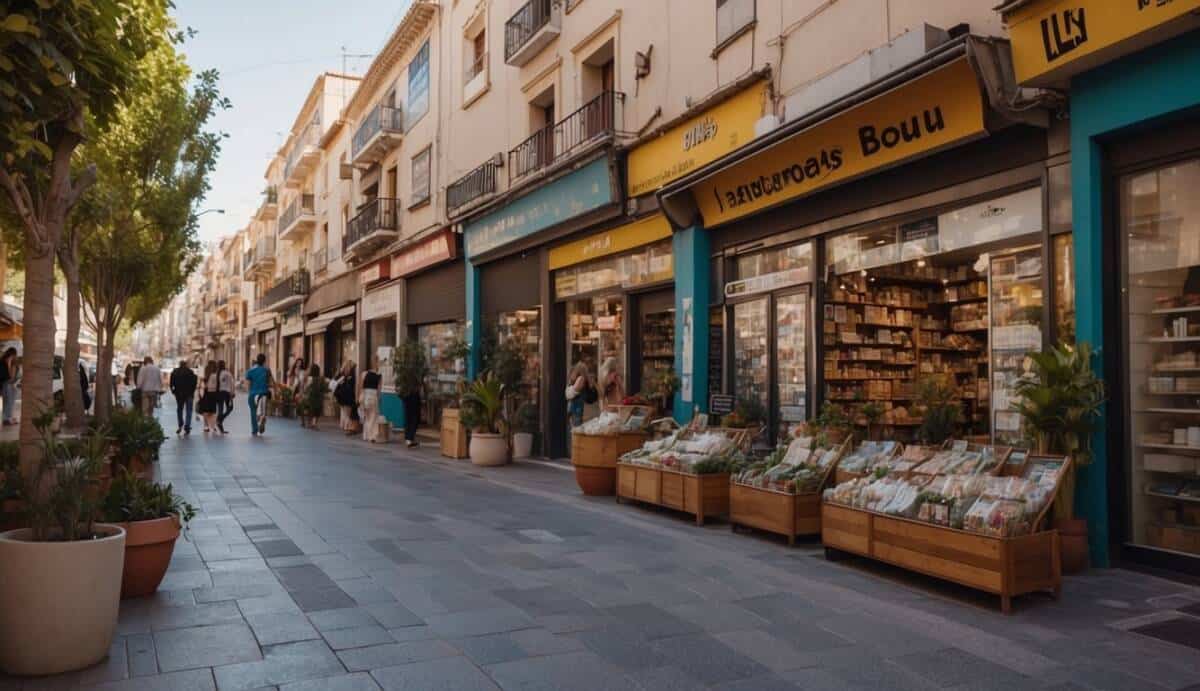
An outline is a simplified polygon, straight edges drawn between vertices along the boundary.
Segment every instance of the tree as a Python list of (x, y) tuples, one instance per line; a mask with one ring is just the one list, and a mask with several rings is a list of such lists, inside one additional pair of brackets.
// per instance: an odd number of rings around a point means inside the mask
[(5, 204), (20, 221), (26, 279), (24, 303), (24, 345), (23, 414), (20, 429), (22, 467), (30, 471), (39, 458), (38, 433), (33, 423), (37, 413), (50, 408), (54, 341), (53, 290), (55, 256), (69, 212), (95, 179), (95, 168), (72, 171), (72, 157), (83, 140), (87, 118), (102, 126), (123, 100), (135, 73), (136, 64), (149, 50), (168, 39), (167, 0), (0, 0), (0, 186)]
[(223, 135), (204, 129), (213, 115), (230, 104), (219, 94), (215, 70), (192, 75), (182, 55), (166, 43), (147, 54), (138, 65), (139, 76), (130, 98), (84, 148), (85, 154), (97, 167), (99, 178), (71, 218), (72, 236), (79, 241), (69, 248), (78, 271), (77, 277), (99, 348), (97, 383), (96, 417), (106, 421), (111, 408), (111, 368), (117, 331), (123, 324), (136, 325), (152, 320), (182, 288), (200, 259), (195, 208), (210, 189), (209, 176), (215, 166)]

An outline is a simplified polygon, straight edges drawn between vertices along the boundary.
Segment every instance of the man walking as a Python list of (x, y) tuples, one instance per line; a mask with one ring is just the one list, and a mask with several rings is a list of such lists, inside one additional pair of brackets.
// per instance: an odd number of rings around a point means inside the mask
[(190, 435), (193, 412), (193, 403), (198, 382), (197, 375), (190, 368), (185, 360), (180, 360), (178, 367), (171, 372), (169, 380), (169, 389), (175, 397), (177, 406), (178, 434)]
[(137, 375), (137, 387), (141, 392), (141, 408), (144, 414), (149, 416), (153, 415), (160, 395), (162, 391), (162, 376), (161, 371), (154, 363), (150, 356), (145, 356), (144, 363)]
[[(255, 360), (255, 364), (246, 373), (244, 378), (248, 383), (248, 404), (250, 409), (252, 437), (265, 433), (265, 402), (270, 394), (271, 374), (269, 369), (265, 366), (266, 354), (259, 353)], [(260, 399), (262, 402), (264, 411), (260, 414)]]

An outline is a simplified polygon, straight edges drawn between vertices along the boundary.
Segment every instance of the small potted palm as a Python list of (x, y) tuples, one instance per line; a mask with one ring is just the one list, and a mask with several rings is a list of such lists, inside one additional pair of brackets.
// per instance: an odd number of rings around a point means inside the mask
[(124, 470), (114, 480), (104, 500), (102, 512), (105, 521), (119, 525), (126, 530), (126, 539), (121, 594), (123, 599), (146, 596), (155, 593), (169, 566), (175, 543), (181, 531), (195, 516), (195, 508), (173, 492), (172, 484), (160, 484), (144, 480)]
[(1012, 406), (1021, 416), (1025, 431), (1037, 453), (1066, 455), (1071, 459), (1068, 472), (1062, 478), (1054, 506), (1055, 525), (1061, 536), (1063, 570), (1070, 573), (1084, 570), (1088, 563), (1087, 522), (1074, 516), (1074, 499), (1077, 468), (1087, 467), (1093, 461), (1092, 443), (1105, 397), (1104, 382), (1097, 377), (1093, 369), (1094, 352), (1087, 342), (1076, 345), (1061, 344), (1044, 352), (1032, 352), (1027, 355), (1033, 367), (1015, 385), (1016, 401)]
[(962, 407), (959, 401), (956, 388), (945, 378), (936, 376), (929, 376), (919, 380), (915, 387), (915, 406), (921, 411), (922, 421), (917, 433), (922, 443), (932, 446), (939, 446), (956, 435), (962, 425)]
[(469, 456), (473, 464), (479, 466), (498, 466), (508, 463), (509, 451), (506, 431), (507, 423), (504, 414), (504, 407), (507, 394), (503, 383), (489, 371), (466, 386), (462, 392), (463, 420), (470, 430)]
[(538, 428), (538, 412), (535, 403), (526, 401), (518, 406), (513, 421), (513, 459), (529, 458), (532, 453), (534, 438)]

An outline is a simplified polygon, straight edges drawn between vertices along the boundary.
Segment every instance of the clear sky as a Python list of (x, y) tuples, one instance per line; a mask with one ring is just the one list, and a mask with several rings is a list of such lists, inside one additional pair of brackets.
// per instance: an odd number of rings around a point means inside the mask
[[(223, 208), (226, 214), (208, 213), (200, 219), (200, 239), (206, 243), (244, 227), (261, 200), (266, 164), (282, 142), (316, 76), (322, 71), (341, 71), (343, 46), (351, 54), (376, 54), (409, 5), (409, 0), (343, 0), (336, 2), (309, 0), (176, 0), (177, 23), (199, 32), (182, 47), (194, 70), (216, 68), (221, 72), (221, 92), (232, 101), (232, 108), (216, 117), (213, 127), (228, 134), (203, 208)], [(370, 64), (370, 58), (346, 58), (346, 71), (361, 75)]]

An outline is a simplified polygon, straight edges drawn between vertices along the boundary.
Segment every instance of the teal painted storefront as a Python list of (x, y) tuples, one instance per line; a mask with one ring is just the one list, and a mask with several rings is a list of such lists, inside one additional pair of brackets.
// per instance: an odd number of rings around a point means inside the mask
[[(691, 419), (694, 411), (706, 412), (708, 403), (708, 354), (710, 283), (710, 235), (700, 227), (691, 227), (674, 233), (672, 250), (674, 259), (675, 285), (675, 360), (677, 373), (681, 378), (681, 386), (675, 397), (673, 409), (676, 420), (684, 424)], [(689, 339), (691, 343), (690, 354), (685, 352)]]
[[(1121, 312), (1105, 302), (1105, 285), (1104, 254), (1109, 243), (1104, 239), (1107, 195), (1103, 142), (1145, 127), (1162, 127), (1200, 104), (1200, 91), (1196, 81), (1200, 71), (1200, 35), (1194, 32), (1074, 77), (1070, 89), (1070, 114), (1074, 240), (1075, 245), (1077, 340), (1101, 344), (1100, 357), (1105, 359), (1116, 349), (1106, 342), (1106, 318)], [(1114, 464), (1126, 462), (1122, 450), (1108, 448), (1108, 419), (1094, 441), (1096, 449), (1095, 462), (1080, 473), (1076, 496), (1078, 512), (1088, 519), (1093, 563), (1100, 566), (1109, 564), (1110, 518), (1109, 483)], [(1101, 376), (1110, 363), (1101, 362), (1096, 365)], [(1110, 398), (1123, 393), (1109, 389)]]

